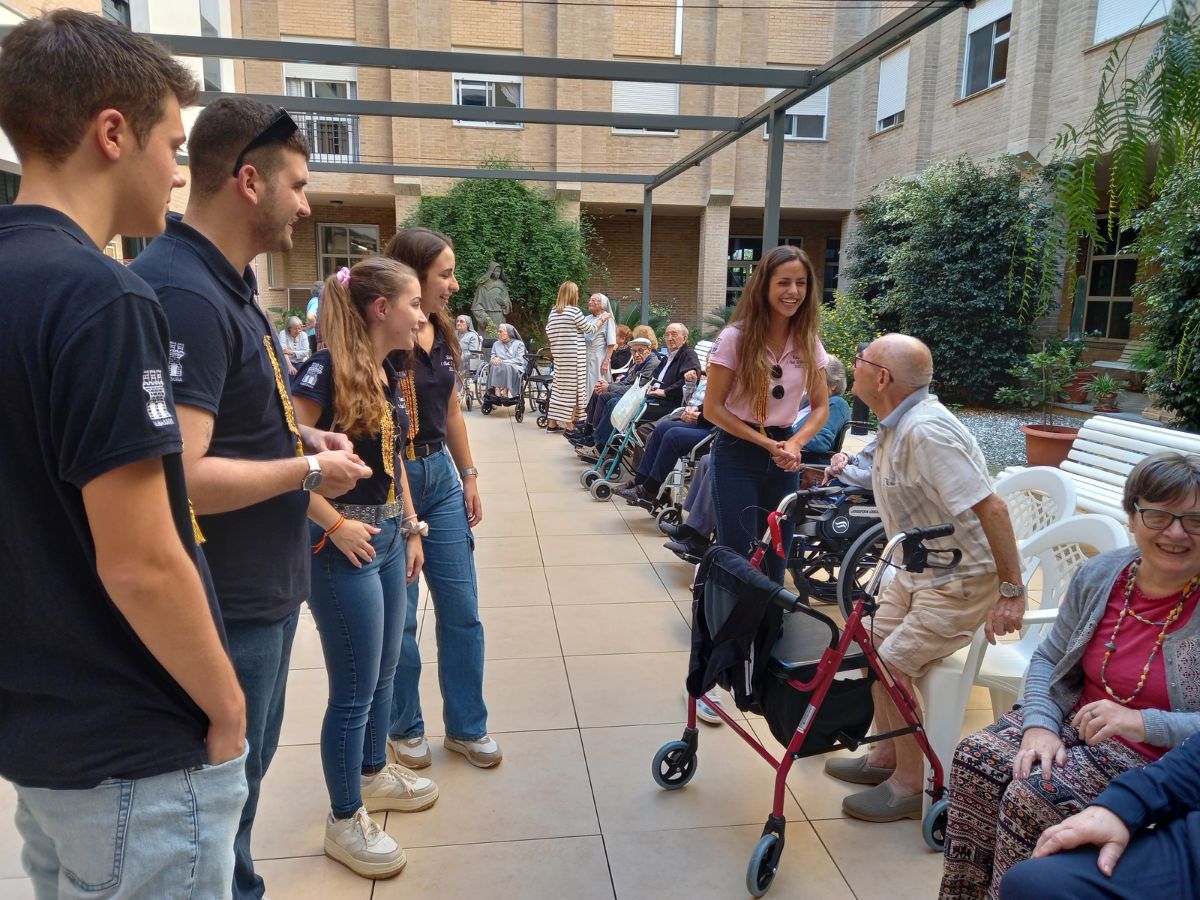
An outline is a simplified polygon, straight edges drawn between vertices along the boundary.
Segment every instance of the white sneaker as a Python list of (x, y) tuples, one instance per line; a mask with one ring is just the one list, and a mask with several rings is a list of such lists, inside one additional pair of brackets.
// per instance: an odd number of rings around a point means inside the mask
[(344, 865), (357, 874), (366, 878), (379, 879), (393, 877), (402, 871), (407, 861), (404, 850), (369, 816), (365, 808), (360, 808), (349, 819), (334, 819), (331, 814), (327, 820), (324, 843), (325, 854)]
[(399, 740), (391, 738), (387, 739), (387, 748), (396, 763), (410, 769), (420, 769), (430, 766), (432, 757), (428, 742), (424, 736)]
[(717, 712), (714, 711), (713, 707), (721, 708), (720, 702), (715, 691), (710, 691), (703, 696), (705, 697), (696, 699), (696, 710), (697, 718), (706, 723), (712, 725), (722, 725), (723, 721)]
[(431, 779), (420, 776), (398, 764), (389, 764), (383, 769), (371, 777), (363, 776), (361, 791), (364, 806), (368, 812), (391, 810), (402, 812), (417, 812), (431, 807), (439, 797), (439, 788)]
[(486, 735), (479, 739), (470, 741), (454, 739), (447, 736), (444, 740), (444, 748), (463, 754), (471, 764), (481, 768), (490, 768), (501, 762), (503, 758), (503, 754), (496, 741), (491, 736)]

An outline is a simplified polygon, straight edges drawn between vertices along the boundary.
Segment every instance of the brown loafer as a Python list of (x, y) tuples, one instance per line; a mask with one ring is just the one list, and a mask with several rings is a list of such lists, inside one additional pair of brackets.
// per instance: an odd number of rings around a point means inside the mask
[(868, 785), (878, 785), (888, 780), (894, 772), (894, 768), (875, 767), (868, 764), (868, 755), (853, 758), (837, 757), (826, 760), (823, 771), (830, 776), (849, 783)]

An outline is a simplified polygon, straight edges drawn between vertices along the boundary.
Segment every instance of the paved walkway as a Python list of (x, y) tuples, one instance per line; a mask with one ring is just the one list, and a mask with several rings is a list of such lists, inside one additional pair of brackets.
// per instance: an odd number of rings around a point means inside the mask
[[(702, 727), (697, 777), (684, 791), (664, 793), (651, 781), (651, 760), (659, 745), (680, 735), (685, 710), (682, 689), (688, 654), (691, 568), (666, 551), (650, 516), (623, 503), (595, 503), (578, 485), (579, 466), (565, 441), (499, 410), (488, 417), (467, 414), (486, 516), (477, 533), (477, 561), (487, 645), (487, 690), (492, 730), (504, 748), (506, 759), (496, 770), (479, 771), (441, 747), (440, 699), (432, 667), (421, 684), (435, 762), (428, 772), (442, 787), (438, 804), (422, 814), (387, 814), (385, 827), (407, 849), (409, 866), (397, 879), (372, 884), (321, 856), (326, 800), (317, 743), (327, 687), (318, 638), (310, 616), (303, 615), (293, 658), (281, 747), (265, 784), (253, 847), (272, 900), (481, 900), (657, 900), (743, 897), (746, 865), (769, 809), (773, 772), (726, 728)], [(924, 848), (917, 821), (875, 826), (842, 818), (839, 805), (847, 787), (823, 775), (820, 757), (799, 762), (789, 782), (787, 846), (771, 898), (928, 898), (936, 893), (941, 858)], [(0, 899), (33, 897), (20, 869), (11, 788), (0, 785)], [(975, 691), (965, 729), (990, 723), (987, 693)], [(421, 644), (426, 661), (436, 659), (432, 610), (423, 611)], [(750, 716), (750, 726), (772, 745), (762, 721)]]

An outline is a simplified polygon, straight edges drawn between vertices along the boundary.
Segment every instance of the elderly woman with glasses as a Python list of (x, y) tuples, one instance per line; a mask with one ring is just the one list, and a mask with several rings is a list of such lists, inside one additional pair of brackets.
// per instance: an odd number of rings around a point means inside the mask
[(287, 365), (289, 375), (293, 377), (297, 374), (298, 367), (308, 359), (311, 354), (311, 349), (307, 334), (303, 330), (303, 324), (300, 318), (296, 316), (290, 316), (287, 320), (284, 329), (279, 332), (278, 337)]
[(1091, 558), (1074, 574), (1053, 626), (1031, 659), (1022, 705), (959, 744), (950, 773), (950, 801), (940, 898), (998, 898), (1001, 878), (1016, 863), (1030, 856), (1042, 831), (1081, 810), (1119, 773), (1147, 765), (1200, 729), (1200, 617), (1195, 616), (1200, 590), (1200, 455), (1165, 452), (1145, 458), (1128, 474), (1123, 501), (1135, 545)]

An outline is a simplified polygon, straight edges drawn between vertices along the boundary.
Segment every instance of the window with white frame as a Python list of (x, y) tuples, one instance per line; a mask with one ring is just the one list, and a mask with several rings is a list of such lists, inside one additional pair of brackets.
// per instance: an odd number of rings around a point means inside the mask
[(317, 224), (318, 266), (319, 278), (323, 281), (343, 267), (349, 267), (366, 258), (379, 253), (379, 226), (362, 224)]
[[(829, 88), (827, 87), (787, 109), (785, 120), (785, 140), (824, 140), (826, 136), (826, 128), (828, 109)], [(765, 99), (769, 100), (780, 93), (781, 89), (767, 89)], [(764, 128), (764, 137), (769, 137), (770, 131), (769, 119)]]
[(1096, 0), (1097, 11), (1094, 35), (1094, 43), (1102, 43), (1155, 22), (1167, 16), (1172, 0)]
[(876, 130), (881, 131), (902, 124), (905, 114), (909, 56), (909, 46), (905, 45), (880, 59), (877, 101), (877, 113)]
[[(679, 85), (672, 83), (659, 83), (620, 81), (613, 81), (612, 86), (612, 111), (616, 113), (648, 113), (668, 115), (679, 115)], [(643, 134), (665, 136), (676, 136), (679, 132), (674, 129), (634, 128), (614, 128), (612, 130), (614, 134)]]
[(1011, 20), (1012, 0), (980, 0), (968, 12), (967, 37), (962, 94), (964, 98), (1004, 82), (1006, 78)]
[(1087, 291), (1084, 331), (1106, 338), (1121, 340), (1129, 339), (1133, 305), (1132, 291), (1137, 275), (1138, 257), (1130, 249), (1137, 233), (1135, 228), (1121, 226), (1119, 222), (1113, 222), (1110, 235), (1108, 219), (1102, 216), (1098, 222), (1100, 241), (1090, 246), (1087, 274)]
[[(455, 74), (453, 78), (453, 101), (455, 105), (470, 106), (508, 108), (516, 109), (523, 107), (523, 79), (519, 76), (462, 74)], [(454, 120), (455, 126), (484, 127), (521, 128), (521, 123), (484, 121)]]
[[(309, 142), (312, 162), (356, 162), (360, 160), (359, 134), (359, 119), (358, 115), (327, 113), (299, 112), (292, 111), (292, 116)], [(357, 99), (357, 66), (351, 66), (298, 63), (283, 63), (285, 92), (288, 96), (327, 99)], [(313, 40), (293, 37), (283, 40)], [(328, 41), (343, 44), (347, 42)]]

